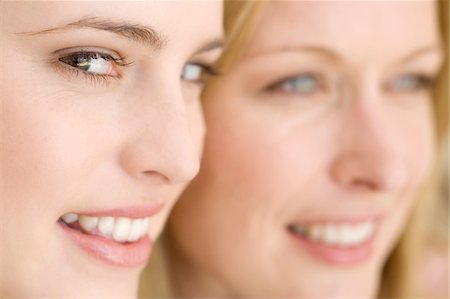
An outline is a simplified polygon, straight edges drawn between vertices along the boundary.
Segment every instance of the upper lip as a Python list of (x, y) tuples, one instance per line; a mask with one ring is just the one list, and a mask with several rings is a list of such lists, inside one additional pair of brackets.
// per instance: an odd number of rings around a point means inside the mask
[(291, 224), (305, 226), (311, 225), (326, 224), (333, 224), (337, 225), (342, 224), (355, 224), (362, 223), (368, 221), (374, 221), (378, 222), (380, 220), (384, 217), (384, 213), (377, 213), (379, 214), (367, 215), (369, 216), (355, 217), (329, 217), (331, 218), (323, 217), (319, 217), (315, 219), (310, 219), (299, 221), (294, 221), (289, 224)]
[(100, 209), (93, 210), (77, 211), (71, 211), (70, 213), (81, 215), (96, 217), (104, 217), (108, 216), (115, 217), (140, 218), (150, 217), (156, 214), (163, 208), (164, 204), (160, 203), (151, 203), (153, 204), (140, 205), (136, 205), (125, 207), (105, 209), (100, 210)]

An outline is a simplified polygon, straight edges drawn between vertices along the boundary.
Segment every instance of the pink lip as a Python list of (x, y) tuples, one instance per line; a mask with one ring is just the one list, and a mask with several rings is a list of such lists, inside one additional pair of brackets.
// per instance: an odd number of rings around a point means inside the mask
[(305, 237), (288, 232), (291, 237), (303, 248), (313, 256), (327, 263), (335, 265), (355, 265), (363, 262), (370, 258), (373, 248), (375, 236), (364, 243), (350, 247), (337, 247), (339, 246), (325, 244), (313, 241)]
[(134, 206), (123, 208), (110, 209), (108, 210), (94, 211), (76, 212), (76, 214), (90, 216), (99, 217), (108, 216), (117, 217), (138, 218), (142, 218), (154, 216), (156, 214), (162, 209), (164, 205), (159, 203), (160, 204), (156, 204), (144, 206)]
[[(289, 236), (293, 238), (300, 247), (304, 249), (314, 257), (329, 264), (336, 265), (346, 265), (350, 266), (362, 263), (369, 259), (373, 251), (374, 243), (377, 233), (377, 229), (374, 233), (372, 237), (365, 242), (358, 245), (347, 247), (341, 247), (337, 245), (332, 245), (316, 242), (304, 236), (294, 233), (287, 229)], [(351, 224), (355, 224), (370, 220), (374, 221), (377, 228), (379, 225), (382, 215), (379, 215), (374, 217), (366, 217), (355, 219), (338, 220), (332, 221), (328, 220), (318, 221), (302, 221), (302, 225), (313, 224), (328, 223), (339, 224), (344, 223)]]
[(59, 225), (70, 239), (78, 245), (83, 250), (92, 256), (113, 265), (129, 267), (135, 267), (144, 265), (150, 256), (152, 247), (152, 241), (147, 235), (135, 242), (123, 244), (97, 235), (89, 235), (77, 230), (69, 228), (66, 224), (61, 223)]
[(385, 217), (385, 213), (380, 213), (375, 215), (362, 217), (346, 218), (328, 219), (330, 218), (324, 219), (316, 219), (312, 220), (296, 221), (292, 223), (297, 223), (302, 225), (321, 224), (328, 224), (326, 223), (335, 224), (358, 224), (367, 221), (374, 221), (377, 223), (383, 218)]
[[(77, 246), (90, 255), (107, 263), (118, 266), (131, 267), (141, 266), (145, 264), (150, 256), (152, 248), (152, 241), (148, 234), (135, 242), (127, 243), (120, 243), (110, 239), (97, 235), (86, 234), (79, 230), (71, 228), (63, 222), (58, 221), (58, 225), (63, 231)], [(105, 216), (135, 218), (142, 218), (154, 216), (163, 208), (162, 204), (141, 207), (135, 206), (131, 207), (98, 211), (90, 211), (78, 213), (81, 215), (85, 215), (99, 217)]]

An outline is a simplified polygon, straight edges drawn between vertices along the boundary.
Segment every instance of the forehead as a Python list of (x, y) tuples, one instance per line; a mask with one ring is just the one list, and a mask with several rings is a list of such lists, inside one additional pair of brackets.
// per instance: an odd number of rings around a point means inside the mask
[(21, 32), (44, 30), (49, 28), (61, 26), (78, 20), (82, 18), (99, 17), (114, 20), (122, 20), (134, 24), (149, 26), (162, 31), (164, 35), (178, 34), (192, 36), (201, 35), (192, 33), (200, 33), (204, 38), (220, 37), (222, 32), (222, 2), (218, 0), (210, 1), (144, 1), (140, 2), (130, 1), (109, 2), (95, 1), (22, 1), (4, 2), (2, 15), (6, 25), (14, 27), (14, 31)]
[(376, 53), (387, 49), (400, 55), (409, 49), (438, 44), (439, 40), (437, 24), (436, 2), (429, 0), (422, 1), (273, 1), (266, 7), (249, 47), (247, 54), (251, 55), (261, 52), (273, 50), (285, 47), (290, 48), (297, 46), (322, 46), (334, 49), (341, 53), (352, 52)]

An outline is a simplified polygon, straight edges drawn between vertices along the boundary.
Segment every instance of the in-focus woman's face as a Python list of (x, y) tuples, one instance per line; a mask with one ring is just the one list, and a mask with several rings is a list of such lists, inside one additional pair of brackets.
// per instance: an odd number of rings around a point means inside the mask
[(208, 130), (204, 159), (200, 173), (175, 208), (169, 228), (178, 247), (199, 266), (199, 275), (209, 272), (216, 290), (224, 287), (238, 295), (252, 297), (334, 298), (374, 296), (381, 267), (405, 223), (405, 218), (433, 161), (434, 143), (431, 86), (441, 63), (440, 41), (436, 25), (435, 6), (431, 1), (411, 2), (286, 2), (271, 2), (263, 14), (260, 24), (243, 57), (204, 102)]
[(139, 274), (150, 253), (152, 240), (156, 239), (175, 200), (185, 185), (197, 173), (204, 127), (199, 100), (202, 66), (211, 64), (217, 55), (221, 31), (222, 2), (175, 2), (116, 3), (20, 2), (2, 3), (0, 40), (1, 44), (1, 143), (2, 205), (1, 273), (2, 297), (76, 296), (80, 298), (90, 296), (134, 296)]

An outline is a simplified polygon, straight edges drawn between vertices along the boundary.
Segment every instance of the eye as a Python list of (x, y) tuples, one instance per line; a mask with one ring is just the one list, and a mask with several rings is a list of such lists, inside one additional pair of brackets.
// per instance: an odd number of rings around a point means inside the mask
[(309, 73), (305, 73), (297, 76), (286, 79), (276, 83), (269, 86), (268, 90), (273, 91), (279, 91), (285, 93), (290, 93), (309, 94), (320, 90), (321, 86), (319, 78), (314, 74)]
[(195, 83), (201, 83), (203, 84), (206, 79), (205, 77), (218, 75), (218, 72), (212, 66), (200, 63), (189, 63), (185, 64), (182, 70), (181, 77), (182, 80)]
[(59, 58), (58, 60), (63, 63), (71, 67), (89, 74), (96, 75), (104, 75), (114, 77), (119, 77), (120, 73), (117, 66), (123, 66), (127, 65), (123, 62), (123, 58), (115, 58), (111, 55), (98, 52), (75, 52)]
[(387, 89), (391, 91), (400, 92), (410, 92), (419, 91), (425, 89), (429, 89), (433, 84), (433, 79), (428, 77), (424, 75), (410, 74), (406, 74), (408, 75), (403, 75), (394, 79), (387, 84)]
[(183, 68), (181, 76), (182, 80), (189, 81), (197, 81), (201, 79), (201, 77), (203, 69), (201, 65), (191, 63), (187, 63)]

